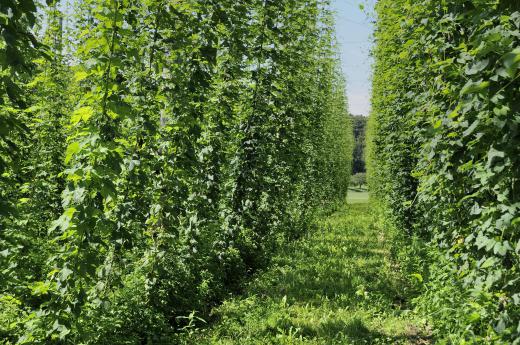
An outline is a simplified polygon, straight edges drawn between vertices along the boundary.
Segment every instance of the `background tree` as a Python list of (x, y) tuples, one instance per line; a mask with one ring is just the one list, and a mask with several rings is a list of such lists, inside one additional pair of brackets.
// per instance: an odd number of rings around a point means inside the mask
[(355, 144), (354, 148), (353, 167), (353, 174), (362, 173), (366, 172), (365, 161), (365, 150), (366, 140), (365, 135), (367, 123), (367, 117), (359, 115), (354, 115), (352, 116)]

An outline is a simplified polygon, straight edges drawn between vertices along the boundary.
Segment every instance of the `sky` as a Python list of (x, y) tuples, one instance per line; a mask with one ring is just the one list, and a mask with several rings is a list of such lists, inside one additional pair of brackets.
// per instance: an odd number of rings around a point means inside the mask
[[(342, 63), (342, 68), (347, 80), (347, 93), (350, 113), (356, 115), (368, 115), (370, 111), (371, 68), (372, 60), (370, 57), (373, 25), (366, 12), (373, 13), (372, 9), (376, 0), (333, 0), (333, 7), (336, 12), (336, 17), (337, 37), (340, 47)], [(359, 6), (362, 2), (366, 8), (362, 11)]]

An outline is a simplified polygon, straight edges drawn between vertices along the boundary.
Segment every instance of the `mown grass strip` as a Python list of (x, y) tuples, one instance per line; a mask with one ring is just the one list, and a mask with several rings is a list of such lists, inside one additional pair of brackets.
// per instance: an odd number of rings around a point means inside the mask
[(378, 209), (365, 202), (344, 207), (336, 213), (322, 220), (316, 230), (305, 237), (283, 248), (273, 260), (271, 267), (251, 282), (244, 295), (228, 299), (224, 304), (214, 310), (213, 315), (216, 321), (209, 329), (188, 328), (180, 342), (188, 344), (409, 344), (424, 344), (429, 343), (427, 330), (422, 321), (409, 310), (409, 297), (407, 283), (391, 255), (394, 236), (393, 231), (384, 227), (383, 216)]

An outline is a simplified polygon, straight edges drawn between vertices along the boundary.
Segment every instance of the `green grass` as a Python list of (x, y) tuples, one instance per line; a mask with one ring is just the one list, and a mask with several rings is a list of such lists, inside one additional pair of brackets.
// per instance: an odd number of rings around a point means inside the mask
[(369, 200), (369, 194), (367, 190), (363, 188), (349, 188), (347, 196), (347, 203), (352, 204), (363, 203), (367, 203)]
[(351, 204), (329, 217), (322, 220), (319, 229), (296, 242), (288, 245), (274, 258), (271, 267), (251, 282), (243, 296), (231, 298), (213, 311), (214, 322), (206, 329), (188, 328), (178, 343), (191, 344), (356, 344), (429, 344), (423, 323), (408, 308), (407, 281), (403, 277), (398, 266), (391, 258), (393, 235), (385, 226), (380, 214), (368, 204)]

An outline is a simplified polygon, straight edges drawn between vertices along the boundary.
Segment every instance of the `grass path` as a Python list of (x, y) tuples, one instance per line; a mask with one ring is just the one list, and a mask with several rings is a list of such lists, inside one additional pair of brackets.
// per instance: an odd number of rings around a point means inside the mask
[(347, 199), (348, 203), (354, 204), (363, 203), (368, 203), (369, 199), (369, 194), (367, 190), (363, 188), (364, 189), (358, 188), (350, 188), (348, 192)]
[(285, 247), (273, 260), (271, 267), (251, 282), (243, 296), (228, 300), (214, 312), (216, 322), (206, 330), (193, 330), (180, 342), (187, 344), (365, 344), (428, 344), (420, 323), (407, 308), (406, 284), (396, 265), (391, 258), (392, 234), (385, 231), (381, 216), (366, 203), (357, 202), (324, 219), (317, 230), (296, 242)]

